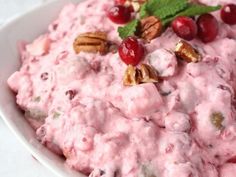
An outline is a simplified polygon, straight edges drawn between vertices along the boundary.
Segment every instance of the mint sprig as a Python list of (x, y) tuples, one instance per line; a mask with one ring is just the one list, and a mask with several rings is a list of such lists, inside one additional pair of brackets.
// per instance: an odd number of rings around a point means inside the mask
[(195, 16), (211, 12), (218, 10), (222, 7), (220, 6), (209, 6), (194, 4), (190, 4), (185, 10), (178, 13), (174, 16), (172, 16), (168, 18), (163, 19), (162, 21), (163, 25), (167, 25), (177, 17), (180, 16), (187, 16), (192, 17), (190, 16)]
[(143, 18), (149, 15), (154, 15), (159, 17), (160, 18), (175, 14), (177, 12), (178, 12), (183, 9), (187, 6), (187, 0), (153, 0), (149, 0), (149, 1), (145, 3), (141, 6), (140, 13), (140, 17)]
[[(163, 26), (168, 26), (170, 22), (174, 20), (176, 17), (181, 16), (194, 16), (203, 14), (215, 11), (220, 9), (222, 7), (220, 6), (209, 6), (196, 4), (188, 3), (188, 0), (148, 0), (147, 2), (142, 5), (140, 10), (139, 15), (141, 19), (151, 15), (158, 17), (162, 22)], [(119, 34), (122, 39), (127, 37), (130, 36), (134, 36), (137, 30), (139, 22), (139, 19), (135, 19), (123, 27), (119, 27), (118, 30)]]
[[(170, 4), (175, 1), (176, 3), (176, 0), (152, 0), (148, 0), (147, 5), (147, 9), (150, 13), (154, 13), (157, 9), (164, 7)], [(177, 0), (178, 1), (180, 0)]]
[(143, 18), (149, 15), (147, 9), (147, 2), (145, 3), (141, 6), (139, 14), (141, 19), (142, 18)]
[(159, 17), (161, 20), (166, 18), (170, 16), (173, 16), (177, 13), (183, 10), (187, 7), (188, 3), (187, 5), (187, 0), (175, 0), (169, 3), (169, 4), (162, 7), (158, 8), (154, 11), (152, 15)]
[(132, 21), (125, 26), (124, 27), (120, 27), (118, 28), (119, 36), (123, 39), (129, 36), (134, 36), (138, 25), (139, 21), (140, 20), (136, 19)]
[(177, 16), (194, 16), (203, 14), (215, 11), (220, 9), (222, 7), (220, 6), (209, 6), (194, 4), (190, 4), (185, 10), (177, 14)]

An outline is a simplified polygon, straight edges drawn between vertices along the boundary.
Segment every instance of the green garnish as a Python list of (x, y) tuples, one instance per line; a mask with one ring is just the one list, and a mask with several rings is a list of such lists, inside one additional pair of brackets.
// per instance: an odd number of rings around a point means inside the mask
[(168, 17), (173, 16), (174, 16), (179, 12), (183, 10), (188, 6), (187, 4), (187, 0), (172, 0), (172, 1), (168, 3), (170, 4), (165, 5), (162, 7), (156, 8), (156, 10), (151, 14), (153, 15), (160, 18), (162, 20)]
[(178, 13), (174, 16), (167, 18), (163, 20), (163, 24), (166, 25), (175, 19), (176, 17), (181, 16), (189, 16), (189, 17), (203, 14), (215, 11), (220, 9), (222, 7), (220, 6), (209, 6), (194, 4), (190, 4), (185, 10)]
[[(149, 0), (141, 6), (140, 10), (139, 15), (141, 19), (146, 17), (149, 16), (155, 16), (159, 18), (162, 22), (163, 25), (167, 27), (170, 23), (172, 21), (177, 17), (180, 16), (188, 16), (190, 17), (207, 13), (215, 11), (220, 9), (222, 7), (220, 6), (209, 6), (190, 3), (189, 4), (187, 0)], [(138, 26), (139, 22), (139, 19), (135, 19), (123, 27), (119, 27), (118, 29), (119, 35), (122, 39), (127, 37), (130, 36), (134, 36), (137, 31)]]
[(125, 26), (124, 27), (120, 27), (118, 28), (119, 36), (123, 39), (129, 36), (134, 36), (139, 22), (136, 18), (135, 20), (132, 21)]
[(147, 9), (147, 3), (144, 3), (141, 7), (139, 12), (140, 18), (144, 18), (144, 17), (148, 16)]

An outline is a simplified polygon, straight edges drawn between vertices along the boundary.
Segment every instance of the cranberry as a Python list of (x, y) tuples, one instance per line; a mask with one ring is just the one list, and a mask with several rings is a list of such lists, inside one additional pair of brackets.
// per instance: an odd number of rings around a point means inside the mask
[(133, 37), (129, 37), (125, 39), (124, 39), (119, 47), (119, 54), (124, 63), (133, 65), (134, 66), (136, 65), (143, 59), (144, 55), (144, 48), (142, 44), (136, 39), (138, 38)]
[(175, 33), (180, 37), (184, 39), (189, 41), (190, 40), (194, 39), (197, 34), (197, 26), (195, 22), (192, 18), (188, 17), (180, 16), (182, 17), (177, 17), (172, 23), (172, 28)]
[(227, 24), (233, 25), (236, 24), (236, 5), (234, 4), (228, 4), (224, 6), (221, 10), (221, 17), (223, 21)]
[(116, 5), (117, 4), (124, 5), (126, 2), (126, 0), (115, 0)]
[(48, 79), (48, 75), (50, 75), (46, 72), (44, 73), (42, 73), (41, 76), (40, 76), (43, 81), (47, 80)]
[(229, 163), (236, 163), (236, 156), (234, 156), (232, 157), (226, 161)]
[(77, 92), (76, 90), (68, 90), (68, 92), (67, 90), (65, 94), (69, 97), (69, 100), (71, 100), (76, 96)]
[(216, 19), (213, 15), (209, 14), (204, 14), (200, 16), (197, 21), (198, 31), (198, 36), (203, 42), (208, 43), (206, 42), (211, 42), (217, 37), (219, 30), (219, 28), (218, 23)]
[(120, 24), (124, 24), (130, 21), (131, 17), (131, 9), (128, 7), (127, 7), (120, 5), (116, 5), (112, 7), (111, 7), (108, 12), (108, 14), (107, 14), (111, 21), (113, 21), (115, 23)]

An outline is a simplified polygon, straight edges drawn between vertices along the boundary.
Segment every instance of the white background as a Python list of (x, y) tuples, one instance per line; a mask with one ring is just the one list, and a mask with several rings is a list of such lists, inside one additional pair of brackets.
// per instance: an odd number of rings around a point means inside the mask
[[(56, 177), (49, 170), (44, 167), (36, 160), (32, 157), (30, 153), (25, 150), (25, 149), (17, 140), (8, 129), (0, 117), (0, 177)], [(0, 25), (6, 22), (7, 19), (14, 17), (27, 10), (48, 0), (0, 0)]]

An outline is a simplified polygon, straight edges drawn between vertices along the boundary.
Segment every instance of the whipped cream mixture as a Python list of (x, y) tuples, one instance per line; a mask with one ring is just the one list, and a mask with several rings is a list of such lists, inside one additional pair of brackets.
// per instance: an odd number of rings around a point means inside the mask
[[(24, 43), (20, 49), (21, 55), (22, 67), (9, 78), (8, 83), (11, 89), (17, 93), (16, 99), (17, 103), (25, 112), (25, 117), (36, 130), (38, 139), (51, 150), (64, 157), (69, 166), (91, 177), (236, 177), (236, 101), (235, 97), (236, 83), (236, 26), (230, 26), (223, 23), (219, 17), (219, 11), (213, 13), (220, 23), (220, 31), (217, 39), (207, 45), (196, 39), (190, 42), (203, 56), (202, 62), (196, 63), (187, 63), (178, 59), (171, 53), (179, 39), (170, 27), (161, 36), (144, 45), (147, 51), (143, 63), (152, 64), (163, 78), (163, 82), (142, 84), (130, 87), (123, 85), (123, 76), (127, 66), (120, 59), (118, 53), (109, 53), (105, 55), (87, 53), (83, 52), (76, 54), (73, 49), (73, 43), (76, 37), (81, 33), (97, 31), (105, 31), (110, 41), (120, 44), (121, 40), (117, 32), (117, 26), (107, 18), (106, 11), (115, 3), (110, 0), (87, 0), (77, 4), (69, 4), (64, 7), (58, 18), (48, 27), (48, 32), (40, 36), (33, 43)], [(200, 0), (200, 2), (210, 5), (230, 3), (236, 0)], [(221, 128), (215, 124), (213, 117), (219, 115), (223, 118)]]

